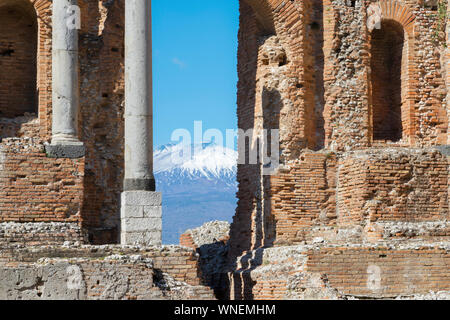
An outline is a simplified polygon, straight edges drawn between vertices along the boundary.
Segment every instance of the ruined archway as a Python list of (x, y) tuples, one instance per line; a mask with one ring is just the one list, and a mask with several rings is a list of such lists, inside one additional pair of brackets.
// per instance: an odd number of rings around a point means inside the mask
[(398, 142), (409, 145), (414, 144), (416, 125), (415, 121), (414, 58), (414, 34), (415, 16), (408, 7), (394, 0), (380, 0), (377, 5), (379, 6), (382, 20), (380, 28), (375, 28), (370, 35), (371, 66), (370, 79), (370, 116), (371, 120), (369, 125), (373, 143)]
[(372, 115), (373, 141), (391, 141), (395, 142), (401, 140), (403, 132), (402, 119), (402, 106), (406, 98), (404, 89), (407, 85), (407, 55), (406, 51), (404, 30), (401, 24), (393, 20), (383, 20), (381, 24), (381, 28), (373, 30), (371, 40), (371, 77), (372, 99)]
[(17, 0), (0, 0), (0, 99), (0, 117), (11, 118), (23, 115), (26, 113), (37, 113), (38, 109), (37, 94), (37, 54), (38, 26), (36, 14), (33, 6), (29, 1)]

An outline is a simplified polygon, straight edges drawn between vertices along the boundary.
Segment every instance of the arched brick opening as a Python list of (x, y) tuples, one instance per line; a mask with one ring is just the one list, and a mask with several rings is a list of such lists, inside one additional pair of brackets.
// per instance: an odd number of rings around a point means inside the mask
[(28, 1), (16, 0), (0, 0), (0, 108), (0, 117), (10, 118), (20, 116), (26, 113), (38, 113), (37, 85), (37, 54), (38, 26), (36, 13), (32, 4)]
[(381, 24), (381, 29), (377, 29), (373, 30), (371, 40), (371, 77), (372, 99), (372, 120), (373, 140), (391, 141), (395, 142), (401, 140), (403, 132), (402, 117), (402, 106), (406, 97), (404, 88), (408, 86), (407, 79), (407, 54), (403, 26), (399, 23), (393, 20), (383, 20)]
[(252, 8), (257, 19), (260, 24), (261, 31), (267, 34), (274, 34), (275, 32), (274, 19), (273, 21), (272, 9), (273, 5), (270, 1), (266, 0), (245, 0)]
[[(381, 29), (376, 29), (371, 32), (369, 39), (371, 57), (370, 105), (370, 115), (369, 130), (371, 140), (376, 144), (391, 141), (407, 145), (414, 145), (416, 138), (416, 113), (415, 108), (417, 76), (415, 70), (415, 26), (416, 17), (407, 5), (394, 0), (381, 0), (376, 3), (381, 10)], [(386, 38), (392, 37), (390, 46), (396, 44), (398, 46), (389, 48), (390, 54), (386, 50), (386, 55), (391, 55), (390, 59), (397, 59), (397, 62), (393, 62), (394, 69), (390, 71), (393, 82), (378, 84), (392, 87), (387, 89), (391, 94), (390, 104), (394, 105), (393, 110), (377, 106), (380, 101), (380, 90), (377, 86), (376, 79), (382, 77), (376, 68), (383, 68), (383, 64), (376, 64), (378, 51), (382, 50), (376, 46), (383, 42), (376, 37), (383, 37), (383, 33)], [(400, 99), (400, 109), (397, 107)], [(401, 61), (400, 58), (400, 47), (401, 49)], [(389, 127), (393, 130), (385, 129)]]

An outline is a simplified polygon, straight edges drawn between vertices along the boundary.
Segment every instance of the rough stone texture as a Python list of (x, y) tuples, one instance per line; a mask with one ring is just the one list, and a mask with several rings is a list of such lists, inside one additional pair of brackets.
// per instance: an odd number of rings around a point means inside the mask
[(450, 259), (449, 242), (443, 242), (427, 246), (419, 243), (396, 244), (388, 243), (372, 245), (329, 246), (321, 244), (260, 249), (246, 253), (237, 260), (236, 270), (230, 274), (230, 290), (232, 299), (373, 299), (448, 299), (450, 281), (447, 268)]
[(22, 116), (13, 118), (0, 118), (0, 141), (7, 138), (18, 137), (27, 137), (29, 138), (38, 135), (40, 127), (38, 117), (34, 114), (26, 113)]
[(194, 298), (201, 299), (213, 299), (213, 295), (207, 288), (200, 286), (194, 286), (175, 280), (167, 274), (155, 274), (151, 259), (145, 259), (138, 255), (128, 256), (115, 255), (107, 257), (101, 260), (77, 259), (41, 259), (36, 263), (14, 267), (0, 267), (0, 299), (5, 300), (134, 300), (153, 300), (167, 299), (174, 300)]
[(47, 223), (41, 222), (25, 223), (5, 222), (0, 224), (0, 247), (14, 245), (21, 245), (29, 247), (47, 245), (56, 245), (60, 244), (69, 245), (81, 244), (87, 242), (87, 235), (82, 230), (77, 223), (63, 223), (53, 222)]
[(84, 145), (80, 143), (81, 144), (77, 144), (69, 145), (71, 144), (59, 145), (50, 145), (52, 144), (45, 145), (45, 150), (48, 157), (53, 158), (63, 158), (74, 159), (83, 158), (85, 155), (85, 147)]
[(94, 299), (109, 300), (128, 299), (132, 300), (139, 299), (214, 299), (214, 294), (210, 288), (203, 285), (198, 266), (198, 256), (191, 250), (174, 246), (168, 247), (156, 247), (104, 246), (99, 247), (91, 246), (75, 246), (68, 244), (64, 246), (50, 246), (33, 248), (16, 246), (2, 246), (0, 260), (0, 299), (18, 300), (23, 299), (66, 299), (75, 300)]
[(206, 284), (213, 289), (217, 298), (222, 299), (228, 298), (228, 281), (226, 273), (228, 269), (227, 258), (229, 248), (228, 244), (230, 225), (227, 221), (211, 221), (198, 228), (188, 230), (180, 236), (180, 245), (196, 250), (200, 257), (199, 264), (202, 271), (202, 277)]
[(223, 241), (223, 242), (227, 242), (229, 237), (230, 225), (227, 221), (212, 221), (206, 223), (200, 227), (193, 229), (188, 230), (183, 233), (180, 238), (180, 245), (193, 248), (200, 248), (201, 246)]

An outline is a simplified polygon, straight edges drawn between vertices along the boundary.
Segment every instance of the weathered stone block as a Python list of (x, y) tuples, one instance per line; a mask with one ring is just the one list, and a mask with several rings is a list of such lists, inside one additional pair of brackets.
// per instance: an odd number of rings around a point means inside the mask
[(84, 157), (86, 152), (85, 147), (83, 143), (82, 143), (77, 144), (57, 145), (49, 144), (44, 147), (49, 158), (59, 158), (76, 159)]
[(142, 206), (132, 206), (124, 205), (126, 206), (122, 206), (121, 213), (121, 219), (136, 218), (143, 218), (144, 216), (144, 207)]
[(162, 221), (161, 217), (157, 218), (132, 218), (122, 219), (122, 231), (125, 232), (139, 232), (156, 231), (160, 231), (162, 228)]
[(161, 207), (144, 206), (143, 209), (143, 217), (146, 218), (157, 218), (161, 219), (162, 216), (161, 211)]
[(149, 246), (162, 244), (162, 211), (161, 202), (162, 198), (160, 193), (145, 191), (126, 191), (122, 193), (121, 222), (121, 244), (132, 245), (136, 244)]
[(143, 191), (126, 191), (122, 193), (122, 206), (125, 204), (129, 206), (162, 206), (162, 194), (157, 192)]
[(162, 230), (153, 230), (155, 231), (133, 232), (121, 232), (121, 243), (124, 244), (130, 245), (153, 246), (162, 246)]

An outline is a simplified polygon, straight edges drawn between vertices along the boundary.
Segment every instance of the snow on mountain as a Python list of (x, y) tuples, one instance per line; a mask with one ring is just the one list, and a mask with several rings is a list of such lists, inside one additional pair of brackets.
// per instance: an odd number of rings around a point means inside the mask
[[(177, 144), (166, 145), (156, 149), (154, 155), (154, 160), (155, 166), (154, 170), (156, 174), (178, 170), (185, 174), (196, 177), (201, 176), (208, 178), (216, 178), (223, 175), (235, 174), (236, 170), (237, 152), (214, 143), (195, 144), (187, 145)], [(182, 156), (186, 153), (186, 157)]]
[[(217, 220), (231, 221), (235, 211), (237, 186), (236, 177), (236, 170), (237, 152), (214, 143), (206, 143), (202, 144), (193, 144), (188, 146), (180, 144), (172, 144), (161, 146), (154, 151), (154, 168), (157, 190), (163, 193), (163, 243), (168, 244), (176, 244), (181, 234), (188, 229), (197, 227), (208, 221)], [(181, 157), (184, 153), (187, 157)]]

